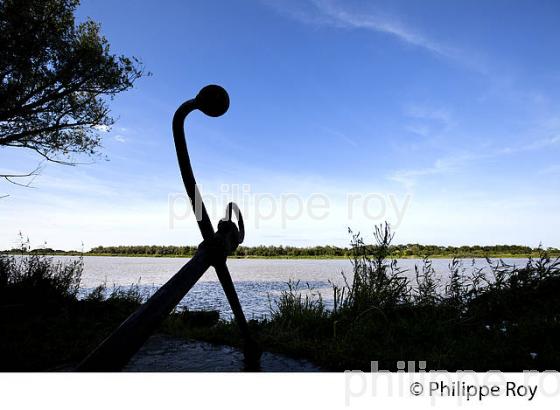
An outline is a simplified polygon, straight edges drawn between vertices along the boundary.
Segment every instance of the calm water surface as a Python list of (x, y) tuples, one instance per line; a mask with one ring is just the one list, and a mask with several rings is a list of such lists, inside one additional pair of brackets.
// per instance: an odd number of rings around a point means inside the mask
[[(300, 281), (300, 286), (305, 287), (309, 284), (310, 288), (321, 293), (327, 305), (332, 303), (331, 283), (343, 284), (341, 271), (351, 278), (352, 266), (349, 260), (343, 259), (229, 259), (228, 264), (242, 305), (248, 318), (267, 316), (270, 312), (270, 306), (281, 291), (287, 289), (287, 281)], [(100, 284), (106, 283), (109, 288), (113, 286), (127, 287), (137, 283), (145, 293), (150, 294), (163, 284), (187, 262), (189, 258), (111, 257), (85, 256), (84, 261), (84, 271), (82, 277), (82, 290), (84, 294)], [(181, 302), (179, 306), (191, 309), (212, 309), (219, 310), (223, 317), (230, 317), (231, 312), (214, 270), (210, 269)], [(422, 266), (422, 261), (417, 259), (403, 259), (398, 262), (399, 267), (407, 270), (406, 275), (415, 283), (414, 265)], [(433, 259), (433, 265), (444, 283), (449, 271), (450, 259)], [(523, 265), (527, 259), (504, 259), (508, 264)], [(474, 259), (475, 267), (487, 267), (487, 262), (483, 259)], [(472, 271), (472, 260), (464, 260), (464, 266), (468, 274)], [(63, 260), (71, 257), (58, 257)]]

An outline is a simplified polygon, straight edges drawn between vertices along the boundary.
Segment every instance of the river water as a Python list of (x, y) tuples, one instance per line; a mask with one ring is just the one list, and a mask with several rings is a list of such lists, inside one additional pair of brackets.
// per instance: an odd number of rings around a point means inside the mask
[[(301, 288), (309, 287), (315, 292), (320, 292), (327, 306), (332, 302), (332, 283), (343, 284), (341, 272), (345, 273), (350, 280), (352, 276), (352, 263), (345, 259), (229, 259), (228, 265), (242, 305), (248, 318), (260, 318), (269, 314), (276, 298), (287, 286), (287, 281), (298, 281)], [(82, 275), (82, 293), (86, 293), (98, 285), (105, 283), (110, 290), (113, 286), (126, 287), (136, 283), (147, 296), (163, 284), (187, 262), (188, 258), (116, 257), (84, 256), (84, 271)], [(223, 317), (230, 317), (231, 311), (212, 267), (201, 279), (181, 302), (179, 306), (195, 310), (201, 309), (218, 310)], [(422, 266), (422, 259), (402, 259), (397, 262), (399, 267), (406, 270), (405, 274), (414, 286), (415, 280), (414, 265)], [(433, 259), (433, 265), (444, 286), (449, 273), (450, 259)], [(473, 271), (473, 266), (487, 269), (489, 264), (483, 259), (463, 260), (464, 269), (467, 274)], [(505, 258), (505, 262), (519, 266), (525, 264), (526, 259)], [(56, 257), (64, 260), (72, 257)]]

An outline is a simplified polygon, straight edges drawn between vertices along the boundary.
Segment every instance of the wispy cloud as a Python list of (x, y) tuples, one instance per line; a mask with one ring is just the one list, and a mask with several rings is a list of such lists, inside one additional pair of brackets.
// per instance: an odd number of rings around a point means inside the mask
[(388, 178), (390, 180), (403, 184), (407, 190), (412, 190), (415, 186), (419, 178), (427, 176), (450, 174), (459, 170), (467, 163), (476, 159), (479, 159), (486, 155), (474, 155), (470, 153), (465, 153), (438, 159), (434, 162), (432, 166), (415, 169), (403, 169), (397, 170), (390, 174)]
[(431, 127), (428, 126), (423, 124), (418, 124), (414, 123), (416, 124), (406, 124), (404, 127), (405, 131), (425, 137), (427, 137), (431, 135)]
[[(419, 179), (423, 177), (438, 175), (443, 175), (458, 172), (472, 162), (485, 159), (502, 157), (532, 151), (546, 149), (560, 145), (560, 136), (556, 136), (548, 138), (539, 139), (532, 142), (511, 147), (500, 148), (492, 150), (488, 150), (482, 153), (477, 153), (467, 152), (448, 156), (436, 160), (432, 166), (422, 168), (410, 169), (400, 169), (389, 174), (388, 179), (402, 184), (406, 189), (411, 190), (417, 185)], [(555, 165), (541, 171), (540, 174), (552, 174), (557, 173), (560, 167)]]
[(550, 147), (556, 146), (560, 146), (560, 135), (557, 135), (546, 138), (540, 139), (521, 145), (510, 147), (504, 147), (497, 152), (500, 154), (513, 154), (522, 152), (533, 151)]
[(420, 119), (435, 120), (443, 123), (447, 125), (452, 123), (451, 115), (448, 109), (440, 108), (435, 108), (430, 106), (417, 104), (409, 105), (405, 108), (405, 114), (410, 117)]
[(326, 127), (320, 126), (320, 130), (338, 139), (353, 147), (358, 147), (358, 143), (352, 138), (351, 138), (346, 134), (336, 130)]
[(123, 135), (119, 134), (118, 134), (113, 137), (116, 141), (121, 143), (125, 143), (127, 140)]
[(332, 18), (334, 22), (346, 27), (366, 29), (388, 34), (393, 36), (404, 42), (423, 48), (437, 54), (445, 56), (451, 56), (454, 52), (451, 48), (438, 43), (426, 37), (414, 29), (406, 25), (402, 22), (384, 15), (380, 11), (374, 14), (368, 13), (351, 13), (339, 6), (336, 2), (328, 0), (312, 0), (319, 11)]
[(481, 63), (463, 50), (433, 39), (411, 25), (396, 17), (388, 15), (384, 10), (377, 9), (360, 12), (350, 11), (342, 3), (335, 0), (308, 0), (280, 2), (268, 0), (263, 0), (265, 4), (269, 5), (282, 14), (306, 24), (323, 25), (341, 28), (360, 29), (386, 34), (413, 46), (421, 48), (435, 55), (457, 62), (470, 69), (482, 73), (487, 71)]
[(448, 109), (440, 108), (436, 108), (426, 105), (415, 104), (406, 106), (404, 110), (404, 114), (406, 118), (412, 120), (404, 125), (404, 129), (408, 132), (426, 137), (433, 135), (435, 133), (447, 132), (453, 126), (453, 119)]

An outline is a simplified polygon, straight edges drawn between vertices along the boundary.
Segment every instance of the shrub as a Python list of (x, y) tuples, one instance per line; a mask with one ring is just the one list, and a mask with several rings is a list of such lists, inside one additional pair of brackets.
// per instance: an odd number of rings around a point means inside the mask
[(384, 308), (393, 307), (398, 304), (407, 302), (410, 296), (408, 279), (402, 275), (407, 271), (398, 267), (396, 259), (388, 260), (390, 253), (390, 245), (394, 235), (391, 232), (388, 224), (375, 226), (374, 237), (376, 242), (375, 246), (367, 246), (359, 233), (355, 234), (349, 229), (352, 238), (351, 243), (352, 248), (351, 259), (353, 270), (353, 276), (350, 284), (343, 272), (345, 285), (343, 289), (334, 287), (336, 305), (342, 311), (347, 311), (354, 315), (358, 314), (371, 308)]
[(421, 269), (415, 265), (415, 273), (417, 286), (414, 292), (413, 301), (419, 305), (432, 306), (436, 305), (440, 299), (440, 295), (438, 294), (439, 280), (435, 278), (436, 273), (431, 260), (425, 257)]
[(440, 286), (440, 276), (426, 256), (421, 266), (415, 266), (416, 286), (412, 287), (395, 260), (390, 259), (389, 247), (393, 236), (386, 224), (374, 228), (375, 245), (366, 245), (360, 235), (352, 233), (352, 260), (353, 276), (351, 280), (343, 273), (344, 287), (332, 284), (334, 305), (332, 310), (326, 309), (320, 294), (309, 292), (303, 294), (298, 282), (290, 282), (287, 290), (280, 295), (270, 321), (261, 322), (260, 338), (269, 348), (309, 358), (331, 370), (369, 369), (371, 360), (378, 360), (383, 369), (394, 369), (399, 360), (426, 360), (432, 369), (456, 370), (460, 369), (517, 371), (531, 369), (560, 369), (557, 341), (560, 333), (560, 258), (552, 259), (547, 251), (540, 249), (539, 255), (520, 267), (487, 259), (487, 267), (479, 267), (473, 259), (468, 275), (465, 261), (454, 258), (449, 265), (449, 276), (445, 288)]
[(290, 281), (287, 283), (288, 289), (282, 292), (276, 301), (275, 306), (271, 306), (271, 320), (275, 322), (279, 327), (293, 329), (304, 332), (309, 335), (323, 333), (322, 329), (325, 325), (324, 320), (328, 318), (329, 314), (323, 302), (321, 294), (313, 290), (307, 282), (303, 290), (299, 281)]
[(42, 303), (46, 301), (51, 301), (75, 298), (78, 293), (83, 269), (83, 258), (79, 258), (65, 263), (46, 256), (35, 254), (23, 254), (19, 256), (0, 254), (0, 300), (3, 304), (22, 303)]

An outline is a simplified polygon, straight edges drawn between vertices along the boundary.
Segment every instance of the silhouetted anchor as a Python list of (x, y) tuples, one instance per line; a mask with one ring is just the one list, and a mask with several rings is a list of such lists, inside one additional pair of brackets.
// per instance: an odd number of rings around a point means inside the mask
[[(226, 263), (227, 258), (244, 239), (244, 226), (241, 212), (235, 203), (228, 203), (225, 218), (219, 221), (217, 233), (213, 228), (195, 180), (187, 149), (184, 130), (184, 122), (188, 114), (197, 109), (212, 117), (219, 117), (229, 109), (229, 96), (221, 86), (210, 85), (203, 88), (194, 99), (188, 100), (177, 109), (173, 118), (173, 132), (176, 151), (182, 178), (204, 240), (193, 257), (167, 282), (160, 288), (88, 356), (77, 367), (77, 371), (116, 371), (121, 369), (137, 351), (210, 266), (214, 267), (245, 341), (244, 349), (246, 370), (258, 370), (261, 351), (252, 338)], [(232, 221), (233, 213), (237, 217), (239, 229)]]

